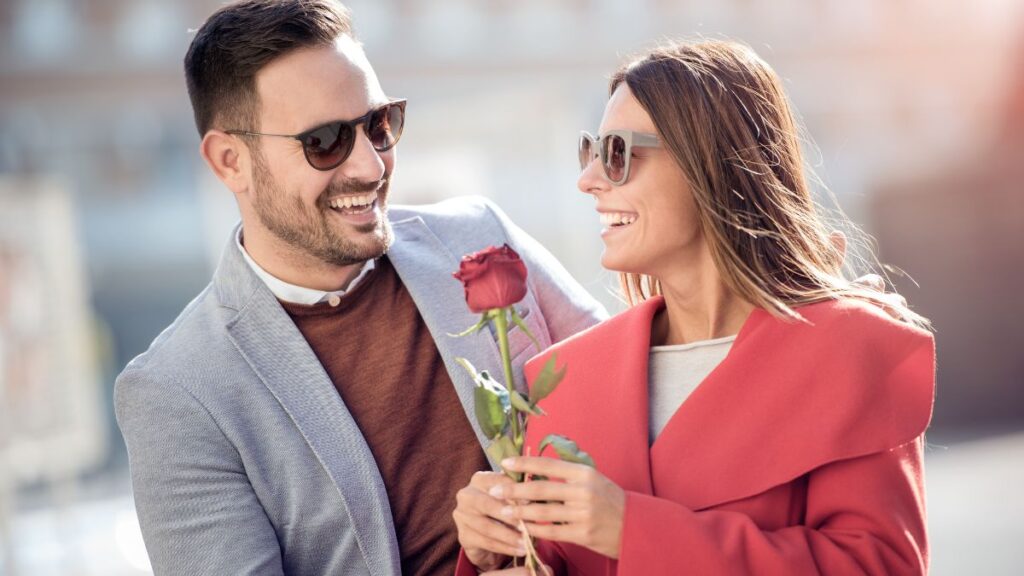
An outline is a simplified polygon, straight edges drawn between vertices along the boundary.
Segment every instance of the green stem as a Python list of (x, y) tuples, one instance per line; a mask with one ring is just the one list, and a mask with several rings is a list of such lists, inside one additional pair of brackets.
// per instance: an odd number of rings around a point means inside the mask
[[(508, 308), (502, 308), (496, 311), (498, 312), (494, 317), (495, 328), (498, 336), (499, 348), (502, 360), (505, 379), (507, 389), (510, 395), (515, 390), (512, 369), (508, 335), (509, 322), (508, 321)], [(513, 407), (510, 415), (511, 419), (511, 428), (513, 439), (520, 439), (518, 411)], [(521, 450), (521, 446), (516, 447)]]

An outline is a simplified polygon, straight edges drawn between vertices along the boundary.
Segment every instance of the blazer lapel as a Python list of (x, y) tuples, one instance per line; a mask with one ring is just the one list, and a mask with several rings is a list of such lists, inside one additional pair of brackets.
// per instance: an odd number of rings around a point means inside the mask
[[(450, 275), (458, 270), (461, 255), (454, 255), (426, 225), (419, 215), (392, 223), (395, 239), (388, 255), (422, 316), (444, 361), (465, 413), (482, 447), (486, 447), (490, 442), (481, 431), (475, 417), (474, 404), (474, 383), (466, 370), (454, 360), (460, 356), (470, 361), (478, 371), (487, 370), (496, 377), (503, 380), (499, 349), (494, 339), (486, 329), (479, 333), (457, 338), (452, 336), (477, 323), (480, 319), (479, 315), (470, 311), (466, 305), (463, 286)], [(543, 346), (549, 344), (546, 332), (537, 328), (536, 307), (532, 294), (528, 294), (517, 306)], [(517, 382), (522, 382), (522, 368), (515, 369)]]
[(245, 263), (234, 244), (233, 236), (215, 276), (215, 284), (225, 305), (239, 312), (227, 324), (228, 333), (242, 355), (289, 415), (338, 490), (370, 572), (374, 574), (400, 574), (399, 552), (386, 491), (373, 457), (358, 427), (320, 363), (290, 318), (273, 295)]

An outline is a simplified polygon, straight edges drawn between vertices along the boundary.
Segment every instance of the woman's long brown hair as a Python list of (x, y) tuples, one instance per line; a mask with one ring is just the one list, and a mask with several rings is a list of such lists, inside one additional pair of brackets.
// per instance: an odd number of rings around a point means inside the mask
[[(835, 246), (830, 235), (834, 226), (848, 227), (848, 235), (857, 235), (840, 211), (827, 218), (813, 198), (806, 178), (798, 128), (777, 75), (751, 48), (732, 41), (703, 41), (662, 46), (623, 66), (610, 80), (610, 94), (624, 82), (655, 123), (663, 143), (683, 171), (698, 208), (699, 220), (714, 262), (726, 286), (737, 295), (778, 317), (800, 319), (795, 306), (845, 296), (866, 300), (895, 310), (903, 319), (927, 328), (928, 321), (905, 306), (897, 297), (849, 281), (843, 274), (844, 256)], [(619, 278), (630, 305), (662, 292), (657, 278), (625, 272)]]

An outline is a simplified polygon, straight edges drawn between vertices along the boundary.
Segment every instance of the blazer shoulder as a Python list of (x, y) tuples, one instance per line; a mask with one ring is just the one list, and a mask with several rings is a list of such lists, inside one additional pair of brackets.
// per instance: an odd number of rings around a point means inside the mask
[(448, 249), (457, 255), (477, 250), (487, 245), (499, 245), (503, 243), (513, 243), (508, 230), (510, 222), (503, 212), (491, 201), (479, 196), (461, 196), (426, 205), (394, 205), (389, 210), (389, 216), (393, 227), (402, 227), (415, 222), (421, 223)]
[(234, 349), (227, 335), (226, 326), (228, 319), (225, 315), (231, 311), (220, 306), (211, 283), (195, 299), (186, 306), (176, 319), (155, 338), (146, 351), (137, 356), (128, 363), (115, 382), (115, 399), (119, 389), (138, 385), (131, 383), (143, 381), (176, 381), (183, 384), (196, 378), (203, 373), (203, 367), (212, 368), (218, 357), (234, 353)]
[(467, 222), (479, 223), (489, 221), (496, 225), (505, 217), (500, 208), (492, 201), (481, 196), (474, 195), (449, 198), (435, 203), (418, 205), (394, 205), (389, 210), (393, 222), (401, 222), (408, 219), (417, 218), (421, 219), (429, 226), (452, 224)]

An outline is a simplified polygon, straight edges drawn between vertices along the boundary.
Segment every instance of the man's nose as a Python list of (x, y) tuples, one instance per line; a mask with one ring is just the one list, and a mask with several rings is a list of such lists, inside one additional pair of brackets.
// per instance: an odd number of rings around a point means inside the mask
[(374, 149), (362, 126), (358, 126), (357, 135), (351, 154), (339, 168), (340, 173), (348, 180), (374, 182), (381, 180), (386, 172), (386, 166), (380, 152)]

